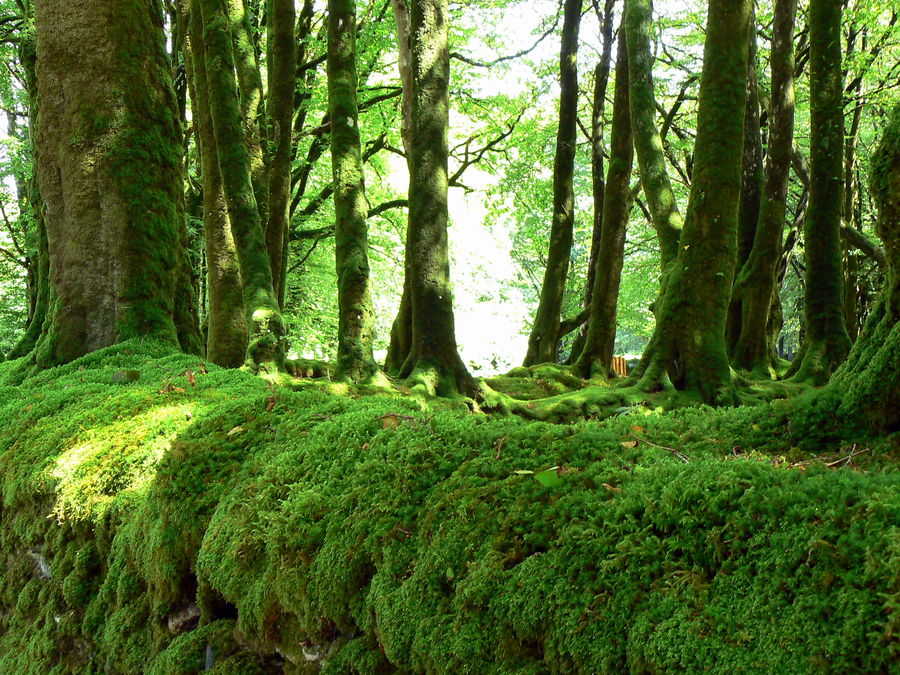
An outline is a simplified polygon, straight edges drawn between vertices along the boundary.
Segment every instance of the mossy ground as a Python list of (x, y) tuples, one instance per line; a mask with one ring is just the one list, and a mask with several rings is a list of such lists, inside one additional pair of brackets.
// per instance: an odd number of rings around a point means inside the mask
[[(338, 391), (307, 381), (295, 392), (241, 372), (221, 370), (163, 346), (132, 341), (46, 372), (28, 375), (19, 362), (0, 364), (0, 628), (0, 673), (200, 673), (315, 672), (317, 659), (327, 673), (407, 673), (892, 672), (900, 658), (900, 485), (897, 438), (868, 438), (834, 414), (840, 401), (819, 394), (729, 411), (689, 408), (663, 414), (647, 409), (563, 426), (433, 407), (424, 400), (399, 394), (364, 396), (350, 386)], [(200, 609), (199, 624), (175, 625), (192, 603)]]

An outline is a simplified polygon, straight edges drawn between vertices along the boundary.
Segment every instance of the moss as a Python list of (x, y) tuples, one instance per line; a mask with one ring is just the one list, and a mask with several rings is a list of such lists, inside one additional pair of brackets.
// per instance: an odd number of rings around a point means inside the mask
[[(8, 386), (3, 383), (20, 376), (16, 362), (0, 364), (0, 554), (7, 563), (0, 581), (0, 671), (19, 673), (202, 673), (211, 645), (214, 673), (308, 672), (307, 654), (325, 656), (324, 672), (544, 673), (700, 670), (761, 672), (888, 671), (897, 655), (900, 477), (889, 439), (868, 438), (838, 423), (831, 400), (800, 398), (734, 411), (687, 408), (664, 414), (649, 409), (563, 426), (436, 409), (408, 396), (334, 396), (310, 381), (298, 392), (270, 388), (265, 380), (203, 364), (163, 343), (131, 341)], [(192, 602), (201, 609), (200, 626), (176, 635), (168, 624)], [(845, 457), (852, 441), (871, 449), (841, 469), (824, 466)], [(109, 381), (117, 370), (140, 370), (140, 380), (119, 386)], [(616, 390), (594, 386), (574, 393), (585, 400)], [(41, 577), (38, 556), (49, 565), (50, 578)]]

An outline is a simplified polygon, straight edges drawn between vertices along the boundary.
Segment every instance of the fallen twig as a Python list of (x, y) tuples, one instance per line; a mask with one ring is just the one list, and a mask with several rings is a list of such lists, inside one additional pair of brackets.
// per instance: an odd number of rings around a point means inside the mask
[(671, 452), (678, 458), (685, 463), (689, 463), (690, 458), (678, 450), (674, 448), (669, 447), (656, 444), (653, 443), (636, 435), (632, 434), (633, 437), (638, 441), (659, 449), (667, 450)]

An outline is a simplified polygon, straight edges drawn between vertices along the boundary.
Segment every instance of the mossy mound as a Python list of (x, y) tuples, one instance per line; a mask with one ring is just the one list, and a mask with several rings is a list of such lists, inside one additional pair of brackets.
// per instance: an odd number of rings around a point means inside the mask
[[(308, 387), (293, 392), (240, 372), (221, 370), (159, 346), (134, 341), (9, 385), (21, 364), (0, 364), (0, 554), (6, 565), (0, 580), (0, 672), (7, 673), (290, 673), (413, 673), (824, 672), (890, 672), (900, 657), (900, 486), (895, 439), (842, 438), (828, 403), (799, 399), (730, 412), (688, 409), (662, 415), (647, 411), (563, 426), (454, 411), (423, 410), (422, 401), (404, 396), (341, 397)], [(140, 377), (113, 378), (118, 371), (137, 371)]]

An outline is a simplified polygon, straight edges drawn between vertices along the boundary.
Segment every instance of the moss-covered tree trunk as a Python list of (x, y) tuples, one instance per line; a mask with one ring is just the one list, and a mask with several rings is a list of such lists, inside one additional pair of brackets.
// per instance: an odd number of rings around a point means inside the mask
[(725, 344), (725, 327), (735, 267), (737, 240), (737, 221), (741, 182), (744, 110), (746, 102), (747, 46), (752, 0), (711, 0), (709, 10), (699, 100), (693, 179), (679, 254), (674, 264), (661, 302), (649, 358), (639, 385), (651, 389), (672, 385), (711, 404), (732, 404), (736, 399)]
[(251, 174), (255, 198), (262, 222), (266, 223), (268, 215), (268, 152), (264, 88), (248, 4), (248, 0), (223, 0), (232, 42), (233, 62), (239, 90), (243, 134), (250, 160)]
[(764, 191), (760, 207), (759, 220), (749, 257), (739, 271), (733, 293), (735, 299), (739, 300), (741, 312), (739, 338), (731, 353), (733, 365), (759, 376), (774, 376), (774, 335), (769, 329), (773, 301), (777, 295), (776, 280), (781, 255), (792, 152), (795, 109), (794, 82), (794, 51), (793, 38), (797, 4), (796, 0), (777, 0), (775, 7), (771, 61), (772, 97)]
[[(763, 178), (763, 155), (761, 121), (757, 69), (756, 12), (751, 15), (751, 26), (749, 46), (747, 88), (747, 100), (745, 112), (742, 181), (738, 219), (737, 270), (741, 270), (749, 257), (754, 241), (759, 219)], [(740, 335), (742, 314), (740, 294), (733, 293), (726, 328), (726, 341), (729, 354), (733, 352)]]
[(609, 169), (606, 180), (599, 251), (595, 262), (594, 279), (586, 339), (581, 353), (576, 363), (576, 369), (583, 376), (600, 375), (605, 379), (610, 373), (616, 333), (616, 316), (623, 261), (626, 228), (632, 204), (630, 196), (630, 180), (633, 164), (633, 140), (631, 130), (629, 99), (628, 56), (624, 29), (619, 31)]
[(656, 121), (656, 105), (653, 74), (654, 56), (651, 46), (652, 0), (625, 0), (625, 27), (628, 49), (631, 115), (636, 157), (639, 167), (642, 186), (660, 245), (662, 267), (665, 273), (678, 255), (678, 244), (683, 224), (668, 174), (662, 139)]
[(575, 218), (573, 181), (577, 134), (578, 85), (577, 68), (577, 56), (582, 5), (582, 0), (565, 0), (560, 56), (560, 90), (559, 121), (553, 179), (553, 212), (547, 261), (540, 299), (530, 336), (524, 364), (528, 366), (544, 362), (556, 362), (557, 356), (561, 311), (569, 268)]
[(241, 110), (234, 73), (234, 64), (227, 16), (218, 0), (194, 0), (193, 10), (199, 8), (203, 23), (203, 37), (210, 109), (219, 167), (227, 203), (229, 219), (239, 259), (245, 310), (249, 333), (248, 360), (256, 364), (273, 361), (278, 365), (283, 361), (283, 325), (274, 285), (259, 212), (254, 195), (250, 159), (241, 129)]
[(407, 253), (410, 276), (410, 306), (412, 326), (412, 345), (399, 375), (436, 394), (474, 393), (474, 384), (457, 351), (451, 289), (449, 277), (448, 214), (449, 53), (448, 44), (448, 0), (414, 0), (411, 4), (411, 58), (413, 72), (412, 143), (410, 150), (409, 222)]
[(328, 108), (331, 121), (331, 148), (336, 218), (335, 231), (336, 262), (338, 281), (339, 322), (336, 378), (360, 382), (371, 379), (377, 370), (372, 351), (374, 335), (374, 316), (371, 298), (368, 254), (367, 207), (361, 152), (357, 95), (358, 79), (356, 65), (356, 0), (328, 0)]
[[(595, 68), (592, 107), (591, 146), (591, 165), (593, 208), (593, 225), (583, 307), (589, 314), (593, 291), (602, 234), (603, 210), (605, 187), (605, 149), (604, 136), (606, 95), (611, 68), (613, 43), (613, 18), (614, 0), (606, 0), (601, 26), (603, 49), (600, 60)], [(578, 360), (584, 348), (589, 323), (585, 321), (579, 328), (566, 364), (572, 365)]]
[(266, 228), (266, 242), (276, 295), (281, 300), (284, 296), (283, 288), (286, 280), (285, 257), (286, 237), (291, 190), (292, 130), (296, 81), (297, 48), (295, 38), (296, 13), (293, 0), (267, 0), (267, 39), (268, 51), (267, 62), (268, 90), (269, 140), (272, 149), (268, 177), (268, 218)]
[[(411, 20), (408, 0), (391, 0), (395, 24), (398, 55), (398, 67), (402, 90), (402, 101), (401, 136), (407, 160), (407, 167), (410, 168), (412, 140), (413, 77), (411, 43)], [(411, 281), (412, 274), (409, 265), (410, 260), (407, 255), (404, 267), (404, 278), (398, 311), (391, 328), (389, 346), (384, 365), (385, 371), (392, 376), (398, 376), (411, 351), (412, 340)], [(405, 248), (409, 249), (408, 231)]]
[(840, 231), (842, 214), (843, 96), (841, 53), (841, 3), (830, 0), (811, 0), (809, 11), (810, 41), (810, 162), (811, 178), (808, 214), (804, 229), (806, 268), (805, 302), (806, 336), (800, 354), (789, 372), (797, 379), (823, 385), (846, 357), (850, 348), (843, 309), (843, 279)]
[(159, 5), (151, 0), (111, 0), (99, 8), (65, 0), (38, 0), (35, 4), (39, 112), (36, 122), (36, 166), (44, 210), (54, 301), (35, 355), (39, 366), (65, 362), (96, 349), (133, 337), (152, 336), (178, 344), (174, 313), (181, 245), (177, 201), (181, 196), (181, 138)]
[(184, 51), (201, 167), (203, 220), (207, 269), (207, 287), (208, 297), (206, 354), (210, 361), (223, 367), (234, 368), (243, 364), (247, 354), (248, 334), (238, 256), (228, 216), (227, 204), (218, 163), (218, 156), (209, 105), (202, 18), (195, 6), (189, 13), (188, 22), (189, 40)]
[(889, 269), (887, 286), (879, 303), (873, 311), (861, 336), (854, 346), (845, 364), (837, 371), (831, 385), (840, 393), (840, 411), (846, 419), (864, 421), (874, 432), (887, 433), (900, 431), (900, 105), (894, 110), (882, 140), (872, 160), (871, 191), (878, 208), (877, 232), (883, 241)]

